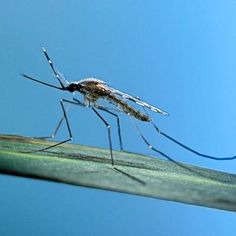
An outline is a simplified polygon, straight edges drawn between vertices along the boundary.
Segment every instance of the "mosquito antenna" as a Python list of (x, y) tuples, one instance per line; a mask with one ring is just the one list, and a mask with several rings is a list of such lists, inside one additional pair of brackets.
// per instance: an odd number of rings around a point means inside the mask
[(24, 74), (22, 74), (22, 76), (28, 79), (39, 83), (47, 86), (55, 88), (60, 90), (64, 90), (64, 87), (60, 88), (62, 87), (55, 86), (44, 82), (33, 78), (28, 76)]
[(63, 89), (65, 87), (61, 81), (62, 78), (64, 81), (64, 78), (62, 77), (61, 76), (58, 72), (54, 67), (53, 63), (48, 54), (45, 48), (43, 47), (42, 46), (43, 53), (44, 53), (49, 64), (53, 72), (60, 84)]

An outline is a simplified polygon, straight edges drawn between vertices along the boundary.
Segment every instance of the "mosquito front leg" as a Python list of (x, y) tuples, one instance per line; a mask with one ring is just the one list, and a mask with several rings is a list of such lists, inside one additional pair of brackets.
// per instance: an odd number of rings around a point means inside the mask
[[(65, 119), (64, 116), (62, 116), (58, 123), (57, 124), (57, 125), (53, 132), (50, 136), (36, 137), (32, 137), (35, 139), (54, 139), (55, 138), (57, 133), (61, 126), (64, 119)], [(67, 108), (66, 113), (68, 113), (68, 109)]]
[[(64, 121), (65, 117), (64, 116), (64, 114), (59, 121), (56, 127), (53, 132), (50, 136), (37, 137), (33, 137), (33, 138), (38, 139), (54, 139), (61, 126), (63, 121)], [(85, 104), (77, 99), (73, 98), (74, 101), (67, 100), (63, 100), (66, 102), (73, 105), (78, 105), (84, 107), (85, 107)], [(69, 107), (68, 107), (66, 108), (65, 109), (67, 115), (68, 111)]]
[(63, 119), (65, 119), (66, 123), (67, 131), (68, 129), (69, 138), (53, 145), (49, 146), (48, 147), (37, 150), (35, 151), (44, 151), (60, 145), (67, 142), (71, 141), (73, 139), (71, 130), (67, 115), (66, 110), (64, 104), (64, 102), (69, 102), (70, 104), (70, 101), (63, 99), (61, 99), (60, 102), (63, 112)]
[(42, 149), (36, 150), (33, 152), (40, 151), (44, 151), (60, 145), (67, 142), (71, 141), (73, 139), (71, 130), (69, 122), (67, 115), (67, 112), (64, 103), (68, 103), (74, 105), (84, 106), (83, 103), (76, 99), (74, 99), (74, 101), (67, 100), (65, 99), (61, 99), (60, 102), (62, 109), (63, 113), (63, 117), (61, 119), (55, 130), (54, 135), (55, 135), (60, 127), (63, 120), (65, 119), (66, 123), (67, 131), (68, 129), (69, 138), (53, 145), (47, 147)]
[(53, 72), (56, 77), (62, 88), (64, 88), (64, 86), (62, 82), (61, 83), (61, 78), (60, 73), (59, 75), (54, 67), (53, 63), (48, 54), (45, 48), (42, 48), (44, 54), (49, 64), (49, 65), (51, 68)]

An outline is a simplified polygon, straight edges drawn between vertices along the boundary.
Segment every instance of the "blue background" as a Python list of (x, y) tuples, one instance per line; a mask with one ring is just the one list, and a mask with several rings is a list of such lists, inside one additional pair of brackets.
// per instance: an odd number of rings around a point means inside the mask
[[(106, 0), (68, 1), (0, 1), (0, 32), (1, 51), (0, 58), (1, 78), (0, 89), (1, 125), (0, 132), (30, 136), (50, 135), (62, 113), (59, 102), (59, 98), (71, 98), (71, 94), (66, 94), (22, 78), (19, 74), (24, 73), (47, 82), (57, 84), (41, 50), (42, 46), (46, 47), (57, 68), (72, 82), (90, 76), (94, 76), (105, 81), (116, 88), (137, 96), (169, 112), (171, 116), (163, 117), (157, 114), (151, 114), (154, 120), (163, 131), (192, 147), (202, 152), (218, 156), (230, 156), (235, 154), (236, 116), (235, 102), (236, 98), (236, 2), (232, 0), (164, 1), (134, 1), (130, 0), (110, 1)], [(236, 235), (236, 217), (234, 213), (129, 195), (23, 178), (1, 175), (0, 180), (1, 197), (0, 212), (0, 235), (151, 235)], [(106, 130), (100, 120), (88, 109), (72, 108), (69, 116), (74, 136), (74, 142), (103, 147), (107, 147)], [(236, 161), (217, 162), (200, 158), (182, 149), (160, 136), (147, 124), (140, 124), (142, 130), (153, 144), (176, 160), (209, 168), (236, 173)], [(146, 148), (128, 117), (121, 115), (123, 137), (126, 150), (133, 151), (160, 157)], [(62, 129), (57, 138), (59, 141), (66, 137), (66, 129)], [(118, 149), (118, 141), (116, 135), (113, 136), (114, 147)], [(105, 116), (113, 126), (115, 122), (113, 118)]]

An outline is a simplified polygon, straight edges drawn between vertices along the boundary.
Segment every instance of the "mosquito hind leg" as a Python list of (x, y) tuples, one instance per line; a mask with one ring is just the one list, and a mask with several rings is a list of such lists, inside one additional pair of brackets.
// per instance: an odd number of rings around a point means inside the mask
[(172, 162), (173, 162), (179, 165), (179, 163), (164, 153), (153, 146), (145, 137), (141, 132), (137, 125), (136, 124), (136, 128), (140, 136), (149, 149), (150, 149), (164, 157)]

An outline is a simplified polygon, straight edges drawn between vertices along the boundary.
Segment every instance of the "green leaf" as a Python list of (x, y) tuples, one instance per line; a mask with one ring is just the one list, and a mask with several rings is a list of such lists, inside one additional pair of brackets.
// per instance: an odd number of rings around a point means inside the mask
[(236, 175), (197, 167), (150, 157), (133, 153), (114, 151), (115, 167), (111, 167), (111, 163), (109, 150), (98, 148), (72, 144), (64, 144), (43, 152), (30, 152), (56, 143), (38, 139), (32, 139), (20, 136), (0, 135), (0, 172), (10, 174), (62, 182), (64, 183), (109, 190), (139, 195), (185, 203), (227, 210), (236, 211)]

